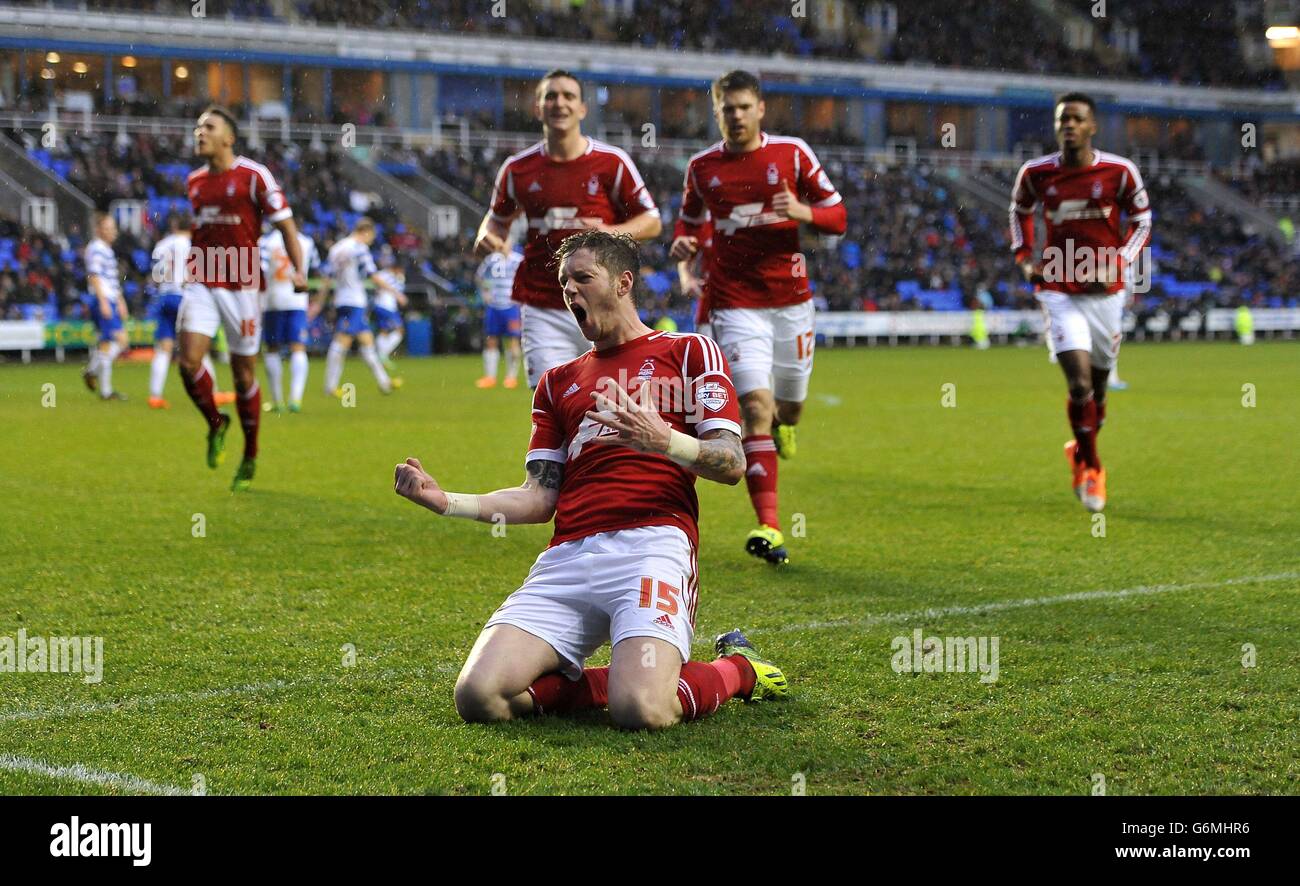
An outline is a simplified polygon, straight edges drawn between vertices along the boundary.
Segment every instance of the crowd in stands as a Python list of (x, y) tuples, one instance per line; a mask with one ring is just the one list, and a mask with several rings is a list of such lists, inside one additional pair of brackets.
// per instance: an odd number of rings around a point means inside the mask
[[(807, 0), (800, 15), (790, 0), (604, 0), (510, 0), (505, 7), (483, 0), (293, 0), (290, 20), (324, 25), (466, 33), (621, 44), (655, 48), (757, 53), (1090, 76), (1121, 77), (1187, 84), (1282, 88), (1279, 70), (1248, 65), (1239, 33), (1263, 34), (1262, 0), (1188, 4), (1185, 0), (1127, 0), (1106, 4), (1105, 14), (1097, 15), (1097, 0), (1065, 0), (1082, 21), (1090, 22), (1095, 32), (1094, 49), (1073, 49), (1065, 42), (1066, 19), (1054, 17), (1032, 0), (957, 2), (945, 0), (842, 0), (843, 17), (823, 13), (816, 0)], [(207, 16), (271, 21), (276, 19), (270, 0), (207, 0)], [(91, 8), (190, 15), (189, 5), (155, 0), (99, 0)], [(84, 0), (24, 0), (28, 5), (81, 8)], [(1136, 32), (1136, 42), (1123, 39), (1124, 32)]]

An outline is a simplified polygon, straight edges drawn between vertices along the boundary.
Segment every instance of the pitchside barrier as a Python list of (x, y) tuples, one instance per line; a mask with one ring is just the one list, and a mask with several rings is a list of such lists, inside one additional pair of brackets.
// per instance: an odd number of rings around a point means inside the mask
[[(827, 345), (843, 344), (894, 345), (902, 343), (961, 344), (972, 339), (977, 312), (970, 311), (906, 312), (819, 312), (816, 316), (816, 330), (819, 341)], [(1231, 338), (1236, 334), (1236, 309), (1212, 309), (1203, 316), (1197, 311), (1176, 321), (1160, 313), (1141, 320), (1131, 315), (1126, 316), (1124, 327), (1129, 339), (1204, 338)], [(1046, 318), (1039, 310), (981, 312), (985, 331), (990, 341), (997, 343), (1026, 338), (1042, 338)], [(1252, 309), (1253, 330), (1258, 335), (1292, 338), (1300, 328), (1300, 308)]]
[[(919, 343), (959, 345), (973, 340), (977, 312), (964, 311), (914, 312), (819, 312), (816, 316), (816, 331), (819, 342), (828, 346), (865, 344), (870, 346)], [(61, 363), (67, 350), (85, 350), (98, 341), (96, 327), (88, 321), (67, 321), (48, 323), (37, 320), (18, 321), (0, 321), (0, 352), (21, 351), (23, 362), (29, 362), (33, 352), (52, 350)], [(1198, 311), (1175, 320), (1159, 314), (1140, 320), (1128, 314), (1125, 319), (1125, 333), (1130, 340), (1162, 339), (1233, 338), (1236, 334), (1237, 312), (1233, 309), (1213, 309), (1202, 316)], [(989, 341), (996, 343), (1043, 337), (1044, 317), (1040, 311), (983, 311), (983, 326)], [(1252, 309), (1253, 332), (1258, 336), (1292, 338), (1300, 328), (1300, 308)], [(431, 352), (427, 318), (407, 322), (409, 354), (420, 357)], [(150, 346), (156, 321), (131, 321), (126, 324), (131, 347)]]

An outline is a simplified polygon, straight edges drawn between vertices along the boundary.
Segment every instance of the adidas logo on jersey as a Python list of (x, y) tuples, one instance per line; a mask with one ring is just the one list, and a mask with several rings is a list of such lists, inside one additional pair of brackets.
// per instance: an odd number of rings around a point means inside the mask
[(719, 177), (715, 175), (709, 180), (708, 185), (711, 188), (720, 186), (722, 183)]
[(579, 391), (581, 387), (575, 382), (567, 389), (562, 396), (566, 398)]
[(671, 629), (676, 629), (668, 614), (661, 615), (652, 622), (655, 624), (665, 626)]
[(542, 187), (538, 181), (534, 180), (530, 185), (528, 189), (530, 193), (541, 191)]

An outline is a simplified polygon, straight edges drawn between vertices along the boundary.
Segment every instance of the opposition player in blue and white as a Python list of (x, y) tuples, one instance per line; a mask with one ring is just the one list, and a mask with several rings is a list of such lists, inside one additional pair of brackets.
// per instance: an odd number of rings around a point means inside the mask
[(522, 247), (507, 245), (506, 251), (489, 253), (476, 271), (475, 280), (484, 308), (484, 342), (483, 355), (484, 375), (475, 383), (478, 388), (490, 388), (496, 385), (501, 341), (508, 343), (504, 387), (515, 388), (518, 383), (517, 376), (521, 350), (520, 342), (521, 326), (520, 307), (511, 298), (515, 275), (523, 260)]
[[(271, 398), (262, 408), (267, 412), (300, 412), (308, 374), (308, 358), (306, 352), (309, 296), (305, 291), (297, 291), (293, 279), (293, 267), (280, 229), (272, 229), (258, 240), (258, 247), (262, 265), (263, 339), (266, 349), (264, 361)], [(319, 271), (320, 259), (315, 243), (302, 232), (297, 232), (300, 254), (306, 265), (304, 277)], [(290, 377), (290, 392), (287, 406), (284, 396), (282, 352), (287, 349), (289, 355)]]
[(378, 279), (387, 286), (377, 285), (372, 301), (372, 313), (378, 332), (375, 338), (377, 353), (386, 370), (392, 374), (396, 369), (390, 357), (403, 340), (404, 326), (401, 310), (408, 305), (408, 298), (405, 294), (405, 275), (389, 253), (386, 259), (384, 269), (378, 272)]
[(125, 396), (113, 390), (111, 376), (113, 362), (127, 346), (127, 335), (123, 324), (128, 312), (122, 289), (116, 254), (112, 247), (118, 233), (116, 222), (110, 215), (100, 213), (95, 216), (95, 237), (85, 246), (84, 257), (92, 316), (99, 330), (99, 340), (82, 375), (88, 388), (93, 391), (97, 389), (101, 400), (126, 400)]
[(360, 356), (370, 369), (382, 393), (387, 394), (402, 383), (399, 379), (390, 379), (377, 354), (373, 334), (367, 318), (367, 296), (365, 284), (369, 279), (380, 291), (393, 288), (379, 276), (370, 248), (376, 236), (374, 221), (363, 217), (357, 223), (351, 234), (339, 240), (329, 251), (326, 262), (327, 268), (326, 289), (332, 286), (336, 320), (335, 333), (327, 354), (325, 377), (325, 393), (330, 396), (338, 396), (344, 362), (354, 339), (358, 342)]
[(150, 372), (149, 407), (153, 409), (170, 409), (170, 404), (162, 397), (173, 354), (179, 311), (186, 279), (186, 267), (191, 248), (190, 223), (187, 216), (173, 214), (168, 219), (168, 233), (152, 249), (152, 278), (157, 290), (149, 309), (150, 316), (155, 320), (154, 351)]

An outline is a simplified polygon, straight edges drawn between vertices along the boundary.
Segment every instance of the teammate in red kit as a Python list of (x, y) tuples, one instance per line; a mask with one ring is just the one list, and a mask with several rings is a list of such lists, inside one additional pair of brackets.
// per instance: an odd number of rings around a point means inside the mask
[(560, 241), (577, 230), (594, 229), (627, 234), (639, 241), (659, 236), (662, 227), (659, 212), (632, 159), (622, 150), (583, 135), (580, 126), (587, 113), (580, 82), (569, 72), (555, 69), (544, 76), (537, 86), (535, 111), (543, 126), (543, 141), (507, 159), (498, 172), (489, 209), (480, 226), (474, 249), (478, 256), (504, 251), (511, 221), (522, 212), (528, 224), (523, 263), (514, 277), (512, 299), (521, 304), (521, 337), (529, 386), (534, 389), (545, 370), (575, 358), (590, 348), (566, 309), (551, 261)]
[(746, 538), (746, 551), (775, 565), (789, 562), (779, 522), (777, 456), (795, 456), (795, 428), (801, 416), (813, 365), (814, 313), (804, 257), (799, 248), (799, 223), (804, 222), (824, 234), (844, 234), (848, 220), (843, 202), (809, 146), (800, 139), (769, 135), (760, 129), (765, 110), (760, 81), (747, 71), (733, 71), (719, 78), (712, 87), (715, 115), (724, 140), (692, 157), (686, 170), (683, 201), (671, 250), (673, 258), (686, 261), (700, 249), (703, 224), (712, 220), (712, 246), (704, 292), (709, 302), (712, 335), (727, 356), (741, 401), (747, 462), (746, 483), (760, 525)]
[[(524, 582), (488, 620), (460, 674), (455, 691), (456, 708), (466, 721), (490, 721), (608, 705), (613, 721), (625, 728), (659, 728), (709, 715), (731, 696), (759, 700), (789, 693), (782, 671), (759, 657), (743, 634), (735, 630), (714, 642), (720, 658), (708, 663), (690, 661), (698, 592), (696, 566), (698, 504), (694, 488), (696, 476), (735, 485), (745, 469), (735, 395), (720, 348), (702, 336), (651, 331), (638, 317), (633, 291), (640, 264), (636, 243), (628, 236), (592, 230), (568, 237), (558, 249), (559, 277), (566, 303), (593, 350), (544, 372), (535, 391), (524, 485), (481, 495), (448, 493), (411, 457), (395, 468), (395, 492), (442, 515), (511, 523), (555, 522), (555, 534)], [(613, 647), (610, 667), (584, 668), (585, 660), (608, 641)]]
[(219, 411), (213, 397), (213, 378), (202, 362), (219, 328), (225, 327), (237, 395), (236, 405), (245, 439), (243, 457), (232, 484), (232, 491), (248, 489), (254, 476), (261, 405), (255, 369), (261, 338), (259, 241), (263, 219), (279, 229), (292, 265), (292, 280), (296, 288), (304, 288), (303, 259), (291, 210), (267, 167), (233, 153), (238, 134), (234, 117), (224, 109), (212, 105), (201, 114), (194, 132), (196, 153), (208, 162), (188, 175), (187, 189), (193, 212), (191, 245), (181, 307), (180, 370), (185, 389), (209, 425), (207, 463), (213, 470), (224, 461), (224, 438), (231, 419)]
[[(1024, 163), (1015, 179), (1011, 207), (1011, 240), (1016, 260), (1047, 313), (1049, 341), (1068, 382), (1067, 413), (1074, 437), (1064, 445), (1074, 493), (1089, 511), (1100, 512), (1106, 504), (1106, 472), (1097, 452), (1097, 436), (1105, 419), (1108, 376), (1116, 361), (1122, 337), (1123, 309), (1128, 297), (1125, 282), (1151, 236), (1152, 216), (1148, 194), (1136, 165), (1129, 159), (1095, 149), (1091, 143), (1097, 129), (1094, 99), (1080, 92), (1063, 95), (1055, 105), (1055, 130), (1060, 151)], [(1041, 266), (1034, 262), (1034, 214), (1041, 204), (1046, 222), (1047, 242)], [(1127, 217), (1126, 228), (1121, 224), (1121, 213)]]

